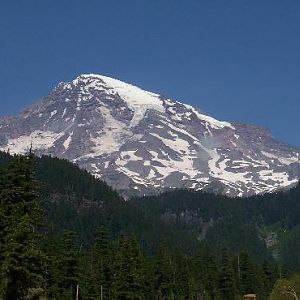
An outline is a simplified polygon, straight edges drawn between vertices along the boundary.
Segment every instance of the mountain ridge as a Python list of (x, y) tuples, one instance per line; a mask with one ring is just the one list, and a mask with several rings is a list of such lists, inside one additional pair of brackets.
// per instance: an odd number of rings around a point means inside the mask
[(0, 118), (0, 150), (5, 151), (9, 150), (13, 153), (24, 153), (31, 145), (37, 154), (46, 154), (68, 159), (106, 182), (121, 193), (135, 195), (151, 194), (174, 188), (212, 189), (231, 196), (245, 196), (260, 193), (270, 192), (295, 185), (300, 175), (300, 149), (275, 140), (268, 130), (252, 125), (217, 120), (194, 107), (162, 96), (158, 94), (145, 91), (137, 87), (106, 76), (91, 74), (82, 74), (71, 81), (59, 83), (53, 91), (40, 102), (29, 107), (15, 117)]

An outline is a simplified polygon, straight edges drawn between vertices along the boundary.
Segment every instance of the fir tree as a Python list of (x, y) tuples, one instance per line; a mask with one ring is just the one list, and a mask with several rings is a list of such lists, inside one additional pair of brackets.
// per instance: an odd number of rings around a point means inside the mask
[(74, 299), (76, 294), (76, 290), (78, 282), (79, 260), (79, 249), (77, 245), (77, 237), (75, 232), (68, 230), (64, 232), (63, 239), (62, 259), (61, 264), (63, 275), (63, 285), (65, 297)]
[(103, 299), (109, 299), (112, 271), (112, 255), (110, 242), (109, 242), (107, 229), (101, 226), (96, 233), (96, 237), (94, 245), (92, 251), (92, 276), (94, 284), (96, 294), (100, 296), (101, 294), (103, 297)]
[(65, 290), (63, 285), (64, 279), (64, 275), (62, 265), (62, 256), (63, 250), (62, 240), (55, 237), (48, 237), (48, 238), (45, 242), (43, 246), (47, 255), (46, 264), (46, 269), (45, 276), (46, 274), (45, 294), (47, 297), (60, 299), (63, 298)]
[(234, 278), (232, 263), (229, 256), (228, 251), (225, 247), (223, 250), (222, 248), (221, 261), (221, 267), (219, 277), (219, 292), (221, 296), (222, 299), (226, 300), (230, 300), (234, 299), (235, 295), (235, 291)]
[(174, 258), (175, 262), (174, 287), (174, 292), (176, 296), (177, 299), (182, 299), (184, 300), (189, 299), (191, 291), (190, 290), (190, 275), (186, 258), (179, 254), (175, 254), (177, 255)]
[(170, 256), (166, 254), (165, 250), (162, 248), (160, 248), (159, 251), (157, 258), (156, 267), (155, 265), (154, 284), (155, 292), (156, 294), (158, 299), (170, 299), (174, 298), (174, 270), (172, 265), (171, 258)]
[(32, 154), (24, 157), (18, 156), (9, 164), (5, 171), (5, 177), (2, 172), (0, 187), (1, 186), (0, 198), (1, 204), (0, 210), (1, 222), (1, 261), (1, 293), (3, 298), (11, 300), (16, 299), (22, 299), (43, 293), (43, 288), (44, 282), (43, 278), (44, 270), (44, 256), (39, 246), (39, 240), (40, 238), (39, 229), (42, 223), (42, 212), (39, 205), (39, 200), (36, 188), (36, 183), (33, 179), (33, 171)]
[(271, 292), (275, 281), (277, 276), (276, 277), (275, 269), (271, 266), (269, 262), (265, 261), (264, 261), (263, 265), (260, 267), (260, 271), (259, 275), (257, 279), (259, 283), (260, 287), (260, 289), (259, 294), (262, 299), (267, 298), (268, 296)]
[(203, 267), (202, 275), (205, 294), (206, 295), (211, 299), (215, 299), (217, 296), (218, 290), (217, 292), (218, 278), (218, 274), (217, 265), (215, 259), (212, 255), (212, 254), (207, 251), (207, 249), (206, 248), (202, 259), (203, 261), (202, 265)]
[(114, 273), (112, 285), (112, 299), (129, 300), (142, 299), (143, 292), (142, 291), (142, 286), (143, 278), (141, 272), (141, 254), (136, 240), (123, 237), (121, 237), (118, 242), (118, 247), (117, 252), (115, 256)]
[(242, 294), (257, 293), (257, 289), (256, 276), (254, 267), (251, 262), (247, 253), (243, 252), (242, 252), (239, 257), (239, 262), (240, 276), (239, 281), (240, 279), (240, 289), (242, 293)]

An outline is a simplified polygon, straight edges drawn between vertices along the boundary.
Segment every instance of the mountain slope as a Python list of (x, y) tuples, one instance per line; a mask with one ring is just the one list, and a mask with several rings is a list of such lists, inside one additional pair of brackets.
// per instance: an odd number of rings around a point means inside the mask
[(46, 97), (39, 103), (29, 108), (17, 116), (0, 120), (0, 150), (9, 151), (13, 153), (24, 153), (32, 146), (37, 154), (48, 154), (68, 159), (103, 180), (116, 189), (124, 193), (135, 191), (136, 194), (153, 193), (171, 188), (211, 189), (233, 196), (240, 196), (268, 192), (294, 185), (298, 180), (300, 173), (300, 150), (274, 140), (268, 131), (258, 127), (237, 123), (221, 122), (188, 105), (175, 101), (108, 77), (92, 74), (79, 76), (70, 82), (61, 83)]
[[(56, 235), (67, 229), (75, 230), (86, 247), (93, 241), (95, 229), (102, 225), (106, 226), (114, 237), (124, 234), (128, 236), (134, 235), (143, 243), (143, 249), (149, 253), (154, 253), (162, 243), (173, 251), (177, 249), (184, 253), (195, 254), (201, 242), (209, 245), (212, 249), (220, 250), (225, 246), (235, 253), (245, 250), (257, 261), (261, 261), (272, 256), (290, 270), (300, 271), (300, 261), (299, 257), (300, 245), (299, 241), (300, 227), (299, 217), (300, 211), (300, 184), (288, 191), (255, 196), (247, 198), (229, 198), (225, 196), (199, 191), (178, 190), (150, 196), (125, 201), (120, 197), (105, 184), (66, 160), (44, 156), (34, 159), (35, 178), (38, 182), (40, 197), (47, 223), (52, 233)], [(0, 151), (0, 171), (5, 173), (5, 165), (14, 158)]]

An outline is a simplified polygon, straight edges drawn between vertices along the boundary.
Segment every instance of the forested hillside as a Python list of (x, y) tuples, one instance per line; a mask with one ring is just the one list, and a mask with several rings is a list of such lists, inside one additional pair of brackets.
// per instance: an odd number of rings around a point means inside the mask
[(298, 255), (300, 251), (300, 185), (291, 190), (247, 198), (228, 198), (224, 196), (188, 190), (177, 190), (159, 195), (133, 199), (125, 201), (105, 183), (96, 179), (87, 172), (80, 169), (68, 161), (45, 156), (35, 159), (35, 176), (39, 183), (46, 214), (50, 222), (56, 226), (55, 232), (67, 228), (75, 230), (87, 246), (93, 240), (92, 231), (100, 225), (108, 227), (112, 239), (122, 234), (127, 235), (134, 234), (141, 242), (145, 251), (149, 253), (156, 251), (161, 243), (172, 249), (177, 248), (185, 253), (194, 253), (199, 242), (206, 242), (217, 250), (221, 250), (225, 246), (235, 253), (245, 250), (256, 260), (261, 262), (265, 259), (277, 258), (285, 266), (290, 270), (300, 270), (300, 259)]
[[(1, 251), (0, 294), (5, 299), (34, 299), (38, 295), (52, 299), (69, 299), (78, 293), (82, 299), (99, 298), (102, 293), (103, 299), (233, 299), (247, 293), (257, 293), (260, 299), (266, 299), (271, 292), (276, 279), (300, 270), (300, 262), (298, 256), (300, 252), (300, 220), (300, 186), (286, 192), (253, 197), (245, 199), (225, 197), (207, 193), (184, 190), (177, 190), (157, 196), (132, 199), (126, 202), (104, 183), (67, 161), (48, 157), (12, 157), (5, 153), (0, 153), (0, 201)], [(280, 281), (275, 288), (280, 289)], [(272, 295), (277, 299), (275, 290)]]
[(183, 230), (194, 236), (199, 240), (203, 240), (216, 249), (220, 249), (225, 245), (236, 253), (245, 249), (258, 261), (271, 256), (281, 263), (290, 270), (296, 271), (300, 270), (300, 198), (300, 184), (294, 188), (286, 191), (246, 198), (228, 198), (223, 196), (205, 193), (182, 190), (175, 191), (156, 196), (133, 200), (129, 203), (146, 214), (153, 214), (179, 230)]

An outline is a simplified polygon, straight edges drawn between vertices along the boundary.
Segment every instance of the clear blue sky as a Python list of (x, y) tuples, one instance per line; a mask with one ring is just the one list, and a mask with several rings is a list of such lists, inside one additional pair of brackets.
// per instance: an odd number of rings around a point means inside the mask
[(0, 0), (0, 115), (11, 115), (44, 96), (60, 81), (70, 80), (80, 73), (97, 73), (117, 78), (140, 86), (145, 89), (161, 93), (177, 100), (195, 105), (219, 119), (240, 121), (264, 126), (272, 130), (274, 136), (293, 145), (300, 146), (300, 1), (282, 0), (107, 0)]

